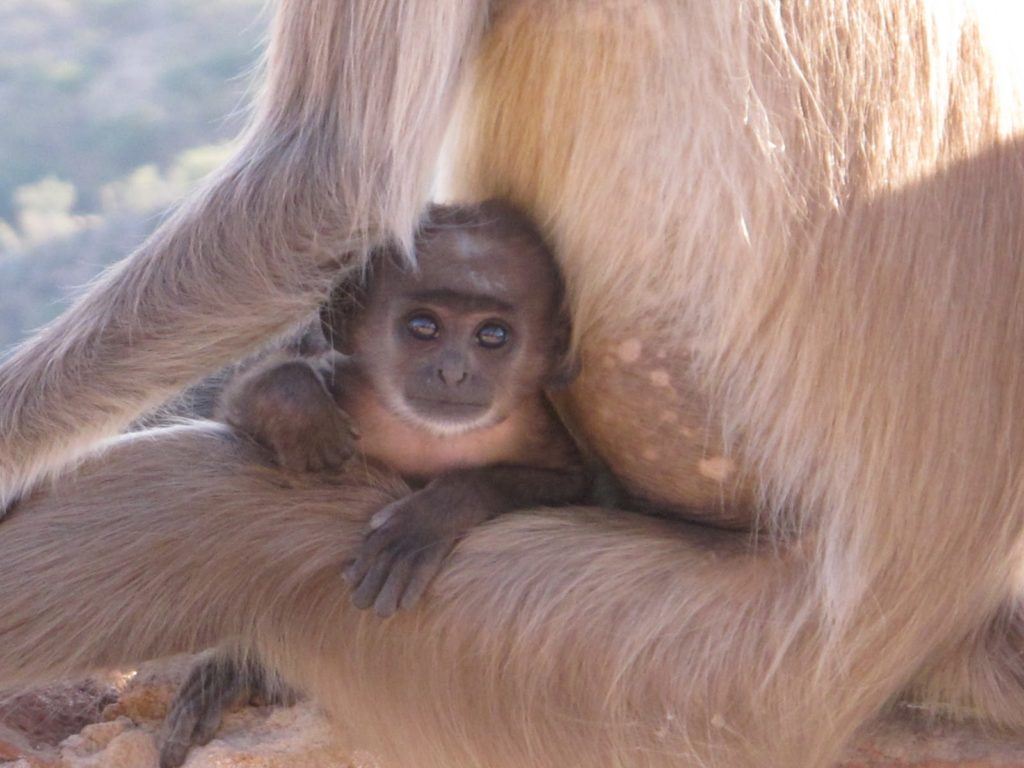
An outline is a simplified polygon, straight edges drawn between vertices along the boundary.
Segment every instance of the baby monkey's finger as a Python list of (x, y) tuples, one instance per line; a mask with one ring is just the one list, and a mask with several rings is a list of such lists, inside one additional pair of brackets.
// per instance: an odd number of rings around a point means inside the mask
[(375, 559), (358, 586), (353, 593), (352, 602), (357, 608), (365, 609), (373, 605), (391, 570), (392, 557), (390, 553), (385, 553)]
[(376, 530), (382, 527), (395, 516), (396, 512), (401, 506), (406, 499), (400, 499), (385, 506), (376, 512), (369, 520), (368, 525), (371, 530)]
[(389, 538), (372, 531), (364, 538), (357, 551), (355, 558), (344, 570), (343, 576), (346, 581), (353, 589), (360, 585), (377, 559), (379, 554), (390, 542)]
[(343, 577), (349, 587), (354, 589), (360, 584), (373, 560), (360, 556), (348, 562), (343, 571)]
[(399, 604), (413, 573), (415, 563), (413, 557), (407, 555), (397, 557), (383, 586), (374, 603), (375, 612), (382, 618), (388, 618), (398, 610)]
[(446, 553), (442, 550), (436, 549), (431, 549), (420, 554), (417, 558), (408, 584), (400, 601), (400, 609), (405, 610), (413, 608), (419, 600), (440, 569), (441, 565)]

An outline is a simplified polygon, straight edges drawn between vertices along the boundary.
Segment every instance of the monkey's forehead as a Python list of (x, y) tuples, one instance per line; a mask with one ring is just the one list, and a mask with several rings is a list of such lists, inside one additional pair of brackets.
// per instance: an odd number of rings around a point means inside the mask
[(465, 297), (475, 297), (488, 298), (511, 307), (530, 304), (552, 293), (543, 282), (528, 277), (521, 272), (497, 268), (490, 264), (450, 260), (443, 264), (421, 265), (419, 269), (392, 275), (390, 279), (379, 286), (390, 295), (407, 297), (456, 294)]
[(433, 238), (417, 251), (417, 268), (411, 271), (394, 263), (388, 271), (388, 283), (406, 288), (432, 289), (439, 288), (457, 289), (463, 292), (492, 295), (512, 302), (520, 302), (526, 297), (545, 296), (559, 284), (557, 269), (548, 253), (532, 247), (526, 247), (519, 241), (482, 237), (459, 229)]
[(543, 271), (554, 269), (553, 256), (535, 240), (516, 235), (500, 236), (484, 228), (469, 226), (435, 229), (417, 242), (416, 251), (419, 261), (425, 265), (442, 264), (456, 260), (466, 263), (483, 262), (512, 270), (524, 270), (537, 269)]

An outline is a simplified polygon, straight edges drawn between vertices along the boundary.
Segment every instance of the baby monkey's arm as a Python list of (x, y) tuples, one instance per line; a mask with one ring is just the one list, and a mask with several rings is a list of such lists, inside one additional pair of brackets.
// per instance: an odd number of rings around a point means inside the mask
[(473, 527), (503, 513), (539, 506), (567, 504), (582, 498), (586, 491), (586, 476), (581, 468), (554, 469), (500, 465), (451, 472), (438, 477), (422, 489), (383, 508), (371, 518), (370, 529), (353, 562), (345, 571), (345, 578), (353, 588), (353, 603), (362, 609), (373, 606), (378, 616), (391, 616), (397, 609), (413, 607), (439, 569), (444, 559), (462, 536)]
[(334, 370), (334, 354), (329, 353), (317, 358), (302, 358), (287, 354), (274, 355), (240, 376), (226, 387), (217, 414), (218, 418), (273, 451), (280, 465), (294, 471), (313, 471), (338, 468), (354, 453), (356, 435), (349, 417), (338, 405), (325, 384), (324, 377)]

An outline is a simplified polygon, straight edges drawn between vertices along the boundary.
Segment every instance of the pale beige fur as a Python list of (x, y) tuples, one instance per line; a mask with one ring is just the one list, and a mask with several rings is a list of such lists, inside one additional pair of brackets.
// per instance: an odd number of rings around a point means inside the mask
[[(1014, 610), (1024, 510), (1024, 382), (1017, 357), (1024, 346), (1024, 153), (1013, 46), (999, 34), (1020, 20), (1008, 4), (902, 0), (524, 1), (482, 5), (406, 2), (284, 2), (279, 13), (264, 105), (238, 159), (131, 261), (114, 272), (69, 314), (0, 368), (0, 464), (9, 496), (175, 387), (296, 320), (324, 292), (332, 254), (389, 236), (406, 241), (431, 176), (442, 128), (453, 122), (442, 189), (455, 198), (510, 197), (539, 219), (563, 263), (584, 358), (623, 329), (664, 355), (652, 392), (690, 377), (708, 404), (708, 424), (754, 484), (765, 547), (620, 513), (579, 510), (510, 516), (472, 533), (456, 552), (422, 611), (383, 622), (351, 609), (337, 573), (368, 512), (382, 503), (381, 479), (299, 480), (257, 465), (228, 437), (200, 426), (130, 438), (20, 506), (0, 530), (0, 679), (39, 679), (238, 638), (329, 708), (355, 740), (405, 766), (826, 766), (863, 723), (904, 690), (937, 706), (1024, 728), (1019, 620)], [(619, 452), (639, 450), (637, 425), (613, 419), (606, 433), (584, 429), (614, 470)], [(601, 384), (584, 376), (569, 399), (600, 405)], [(668, 456), (659, 474), (692, 472)], [(467, 75), (454, 122), (446, 107)]]

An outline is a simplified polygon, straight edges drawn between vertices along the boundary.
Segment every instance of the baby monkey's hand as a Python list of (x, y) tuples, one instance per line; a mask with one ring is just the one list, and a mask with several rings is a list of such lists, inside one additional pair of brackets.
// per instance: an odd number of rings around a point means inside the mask
[(358, 435), (348, 414), (337, 405), (315, 370), (304, 360), (292, 359), (260, 366), (232, 384), (226, 393), (222, 416), (232, 427), (248, 435), (272, 451), (281, 465), (293, 471), (315, 471), (340, 468), (354, 453)]
[(357, 433), (348, 414), (333, 403), (327, 404), (315, 414), (311, 411), (299, 414), (290, 422), (277, 421), (268, 425), (264, 435), (265, 443), (274, 450), (277, 460), (283, 467), (295, 471), (314, 471), (338, 469), (346, 463), (356, 450)]
[(425, 488), (386, 506), (371, 518), (368, 532), (356, 553), (356, 558), (345, 570), (344, 577), (353, 590), (353, 604), (360, 608), (373, 606), (378, 616), (387, 617), (399, 610), (413, 607), (438, 572), (445, 558), (459, 540), (469, 529), (497, 514), (494, 501), (485, 490), (463, 481), (456, 474), (437, 479)]

